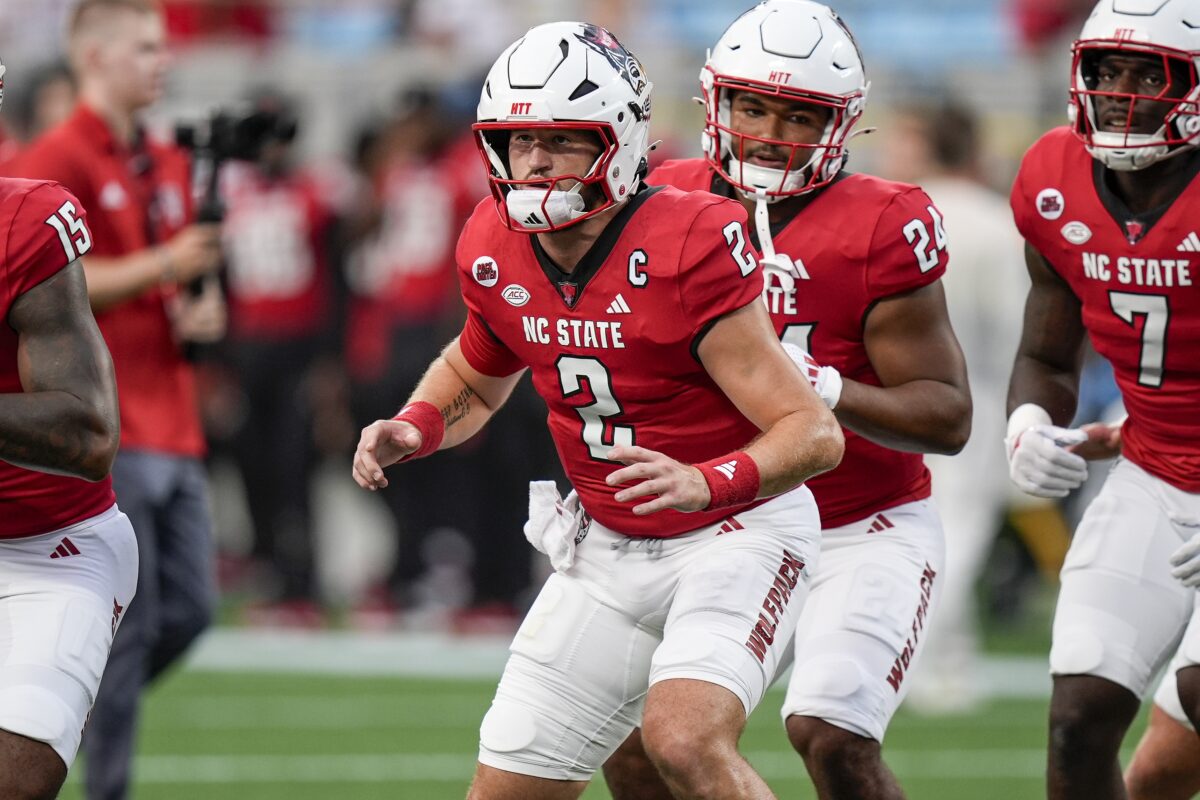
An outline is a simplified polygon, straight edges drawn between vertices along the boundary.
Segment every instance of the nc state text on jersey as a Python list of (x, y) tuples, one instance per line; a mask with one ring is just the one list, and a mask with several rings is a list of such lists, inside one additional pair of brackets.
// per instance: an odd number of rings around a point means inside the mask
[(559, 318), (554, 322), (552, 337), (550, 320), (543, 317), (523, 316), (522, 321), (525, 338), (528, 343), (598, 349), (625, 349), (620, 322)]
[(762, 298), (770, 313), (775, 314), (794, 315), (798, 314), (796, 291), (793, 281), (789, 281), (791, 285), (785, 285), (789, 282), (784, 282), (784, 285), (778, 285), (769, 279), (764, 282), (764, 286)]
[(1110, 281), (1115, 278), (1119, 284), (1153, 287), (1193, 286), (1189, 259), (1165, 259), (1118, 257), (1114, 263), (1108, 254), (1083, 252), (1082, 256), (1084, 275), (1088, 278), (1101, 281)]

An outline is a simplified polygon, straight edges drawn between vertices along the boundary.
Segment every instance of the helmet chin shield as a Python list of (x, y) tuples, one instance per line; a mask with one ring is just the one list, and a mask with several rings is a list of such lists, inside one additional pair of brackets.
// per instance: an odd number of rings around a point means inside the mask
[(585, 202), (580, 192), (584, 184), (576, 183), (571, 189), (564, 191), (552, 189), (547, 190), (511, 188), (505, 200), (508, 220), (516, 226), (531, 232), (550, 231), (566, 227), (587, 215)]
[[(699, 78), (707, 116), (702, 141), (706, 159), (718, 174), (742, 193), (771, 202), (812, 191), (831, 182), (846, 163), (846, 144), (852, 129), (864, 111), (869, 88), (859, 50), (848, 28), (829, 7), (811, 0), (764, 0), (732, 23), (711, 51)], [(731, 125), (733, 95), (738, 92), (757, 94), (772, 99), (805, 103), (827, 109), (830, 116), (824, 131), (816, 142), (802, 143), (756, 137), (734, 130)], [(779, 167), (748, 163), (747, 159), (767, 147)]]
[[(530, 232), (546, 232), (560, 230), (600, 213), (616, 203), (606, 178), (617, 147), (612, 131), (602, 124), (572, 123), (522, 123), (476, 123), (473, 127), (480, 152), (489, 171), (490, 187), (503, 221), (509, 229)], [(517, 179), (512, 178), (507, 152), (508, 136), (515, 130), (556, 130), (587, 131), (595, 134), (601, 144), (602, 150), (585, 175), (568, 174)]]
[[(1073, 46), (1072, 76), (1068, 114), (1072, 129), (1093, 157), (1114, 171), (1136, 171), (1191, 150), (1200, 144), (1200, 6), (1192, 0), (1100, 0)], [(1105, 56), (1146, 59), (1160, 66), (1166, 81), (1157, 93), (1101, 91), (1099, 67)], [(1151, 103), (1160, 107), (1152, 109), (1158, 126), (1148, 131), (1147, 111)], [(1100, 109), (1108, 104), (1108, 114)]]

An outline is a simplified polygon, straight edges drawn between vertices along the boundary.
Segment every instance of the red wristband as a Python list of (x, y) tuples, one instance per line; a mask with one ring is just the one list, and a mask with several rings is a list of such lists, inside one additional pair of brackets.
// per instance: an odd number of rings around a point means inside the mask
[(700, 470), (705, 479), (709, 489), (711, 498), (706, 510), (745, 505), (756, 499), (761, 486), (759, 470), (753, 459), (745, 451), (738, 451), (710, 461), (692, 465)]
[(443, 441), (445, 430), (445, 423), (441, 414), (433, 404), (423, 401), (416, 401), (405, 406), (391, 419), (406, 422), (417, 428), (423, 440), (419, 449), (400, 460), (405, 461), (425, 457), (437, 451)]

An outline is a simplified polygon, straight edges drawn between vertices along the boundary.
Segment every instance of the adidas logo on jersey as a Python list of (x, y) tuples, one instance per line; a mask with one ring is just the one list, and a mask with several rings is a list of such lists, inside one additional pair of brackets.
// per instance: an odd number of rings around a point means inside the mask
[(49, 557), (52, 559), (63, 558), (82, 554), (81, 552), (73, 542), (68, 537), (64, 537)]
[(743, 530), (744, 526), (737, 521), (735, 517), (731, 516), (726, 518), (718, 530), (717, 535), (720, 535), (732, 532), (736, 530)]
[(735, 474), (737, 466), (737, 460), (732, 460), (716, 466), (714, 468), (729, 480), (732, 480)]
[(1188, 235), (1180, 244), (1177, 248), (1178, 251), (1189, 252), (1200, 252), (1200, 238), (1195, 231), (1191, 231)]
[(875, 519), (868, 532), (871, 533), (878, 533), (884, 530), (889, 529), (894, 527), (894, 524), (881, 513), (876, 515)]
[(631, 313), (631, 310), (621, 294), (618, 293), (615, 298), (610, 304), (607, 309), (607, 313), (612, 314), (626, 314)]

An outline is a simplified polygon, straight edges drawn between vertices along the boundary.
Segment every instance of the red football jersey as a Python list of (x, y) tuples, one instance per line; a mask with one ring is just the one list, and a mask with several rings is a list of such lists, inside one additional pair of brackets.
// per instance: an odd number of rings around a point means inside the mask
[(618, 503), (604, 478), (621, 466), (604, 458), (614, 444), (636, 445), (659, 451), (683, 463), (703, 462), (743, 448), (759, 433), (709, 377), (695, 351), (704, 334), (721, 317), (757, 300), (762, 290), (762, 275), (746, 237), (744, 211), (738, 204), (709, 195), (663, 188), (645, 190), (627, 202), (572, 273), (562, 273), (541, 251), (534, 236), (505, 229), (490, 198), (480, 203), (465, 227), (457, 249), (459, 279), (469, 314), (460, 342), (467, 361), (480, 372), (501, 377), (529, 366), (535, 387), (547, 404), (549, 426), (564, 467), (587, 512), (605, 525), (626, 535), (657, 538), (673, 536), (708, 525), (742, 509), (732, 508), (684, 514), (671, 509), (640, 518), (631, 512), (634, 503)]
[[(806, 349), (821, 364), (836, 368), (843, 376), (862, 383), (881, 385), (870, 363), (862, 340), (867, 313), (878, 300), (932, 283), (941, 277), (948, 263), (941, 217), (929, 197), (918, 187), (845, 172), (788, 223), (772, 232), (776, 251), (790, 256), (808, 278), (799, 282), (772, 272), (765, 277), (764, 298), (780, 338)], [(930, 476), (921, 456), (883, 447), (845, 429), (845, 454), (839, 467), (806, 482), (816, 498), (824, 528), (840, 527), (884, 509), (930, 496)], [(667, 162), (648, 176), (651, 185), (668, 184), (686, 190), (728, 190), (702, 158)]]
[(228, 207), (222, 229), (228, 270), (230, 337), (284, 340), (315, 335), (326, 323), (331, 288), (327, 251), (327, 238), (334, 215), (315, 178), (304, 172), (271, 181), (249, 165), (234, 162), (222, 173), (222, 194)]
[[(91, 237), (81, 203), (56, 183), (0, 178), (0, 275), (0, 311), (6, 321), (16, 299), (55, 274), (91, 248)], [(0, 460), (0, 502), (5, 513), (0, 514), (0, 540), (52, 532), (99, 514), (115, 502), (109, 477), (96, 482), (30, 470)], [(0, 326), (0, 393), (10, 394), (24, 391), (18, 371), (18, 336), (8, 323)]]
[(1105, 184), (1103, 170), (1066, 126), (1047, 132), (1026, 154), (1012, 191), (1011, 201), (1018, 229), (1076, 294), (1082, 304), (1082, 320), (1095, 349), (1111, 363), (1129, 415), (1123, 429), (1123, 454), (1142, 468), (1186, 492), (1200, 492), (1200, 324), (1200, 183), (1194, 176), (1200, 169), (1200, 158), (1179, 157), (1179, 169), (1193, 170), (1193, 180), (1170, 206), (1135, 217)]
[[(189, 162), (183, 151), (148, 138), (141, 153), (132, 153), (114, 137), (106, 122), (82, 102), (72, 116), (37, 139), (6, 168), (13, 176), (56, 180), (65, 186), (89, 208), (94, 257), (116, 258), (138, 252), (172, 237), (193, 218)], [(112, 356), (117, 378), (122, 426), (121, 447), (190, 456), (202, 456), (205, 445), (198, 414), (193, 371), (177, 344), (164, 305), (164, 290), (155, 287), (130, 300), (95, 314)]]

